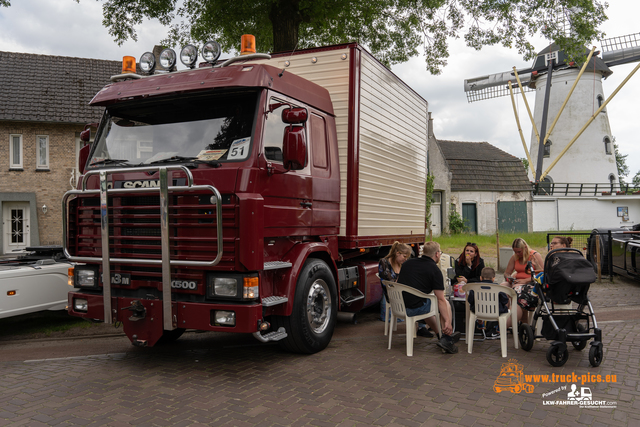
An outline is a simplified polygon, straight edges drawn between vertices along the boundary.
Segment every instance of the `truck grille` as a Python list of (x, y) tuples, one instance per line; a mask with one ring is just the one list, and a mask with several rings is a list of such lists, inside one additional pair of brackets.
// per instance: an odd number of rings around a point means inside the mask
[[(160, 198), (157, 194), (143, 195), (110, 195), (108, 200), (109, 236), (110, 258), (147, 259), (161, 259)], [(170, 255), (172, 260), (201, 261), (208, 262), (214, 260), (217, 254), (216, 219), (215, 205), (210, 203), (211, 193), (203, 194), (191, 192), (184, 195), (174, 192), (169, 197), (169, 208), (168, 213)], [(69, 202), (68, 249), (71, 256), (86, 257), (102, 257), (100, 213), (99, 195), (80, 195)], [(215, 270), (234, 270), (235, 241), (237, 236), (236, 211), (236, 201), (234, 196), (224, 195), (222, 204), (223, 256)], [(150, 280), (156, 282), (162, 280), (161, 265), (157, 266), (111, 263), (112, 272), (130, 273), (133, 280)], [(185, 279), (190, 278), (189, 267), (172, 267), (172, 277)]]

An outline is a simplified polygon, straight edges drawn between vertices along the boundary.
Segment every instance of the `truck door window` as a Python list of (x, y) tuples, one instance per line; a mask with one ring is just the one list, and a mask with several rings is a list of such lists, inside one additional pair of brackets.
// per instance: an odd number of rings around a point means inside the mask
[(265, 158), (269, 161), (281, 163), (283, 162), (283, 145), (284, 129), (290, 125), (282, 121), (282, 111), (288, 108), (297, 106), (276, 98), (271, 98), (269, 105), (278, 107), (265, 115), (264, 138), (263, 146)]
[(309, 123), (310, 143), (312, 147), (313, 157), (313, 164), (315, 168), (327, 169), (328, 165), (327, 152), (327, 146), (325, 122), (324, 118), (315, 114), (310, 115)]
[(249, 155), (257, 105), (257, 93), (253, 91), (176, 95), (159, 99), (151, 98), (120, 103), (108, 106), (103, 119), (89, 164), (97, 163), (113, 165), (115, 160), (104, 162), (110, 159), (122, 160), (118, 165), (142, 165), (173, 158), (189, 160), (193, 159), (227, 161), (245, 160)]

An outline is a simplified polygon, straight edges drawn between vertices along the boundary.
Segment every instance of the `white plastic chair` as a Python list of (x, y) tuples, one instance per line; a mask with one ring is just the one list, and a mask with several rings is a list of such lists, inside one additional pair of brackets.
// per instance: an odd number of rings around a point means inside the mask
[[(498, 321), (500, 330), (500, 337), (502, 357), (507, 357), (507, 319), (511, 315), (515, 349), (518, 349), (518, 333), (517, 329), (518, 325), (517, 312), (517, 296), (514, 290), (502, 285), (486, 283), (467, 283), (463, 288), (466, 294), (466, 316), (467, 322), (465, 339), (468, 346), (468, 353), (471, 354), (473, 345), (473, 336), (475, 327), (476, 319), (487, 321)], [(511, 300), (511, 308), (507, 313), (499, 314), (499, 293), (504, 292)], [(471, 312), (468, 298), (470, 290), (474, 292), (475, 313)]]
[[(435, 316), (437, 325), (437, 333), (440, 334), (439, 317), (438, 305), (436, 296), (432, 294), (426, 294), (414, 288), (401, 284), (383, 280), (383, 284), (386, 286), (389, 299), (389, 304), (391, 307), (391, 312), (389, 330), (389, 342), (388, 349), (391, 349), (392, 332), (397, 329), (397, 319), (405, 319), (406, 329), (406, 348), (407, 356), (413, 356), (413, 340), (417, 335), (417, 321)], [(431, 302), (431, 309), (429, 313), (416, 316), (408, 316), (406, 312), (403, 296), (403, 292), (409, 293), (422, 298), (428, 298)]]
[[(383, 292), (383, 299), (384, 297), (386, 303), (385, 305), (386, 311), (385, 309), (385, 314), (384, 335), (387, 336), (388, 334), (389, 327), (390, 323), (391, 309), (389, 302)], [(376, 273), (376, 277), (380, 279), (379, 273)]]

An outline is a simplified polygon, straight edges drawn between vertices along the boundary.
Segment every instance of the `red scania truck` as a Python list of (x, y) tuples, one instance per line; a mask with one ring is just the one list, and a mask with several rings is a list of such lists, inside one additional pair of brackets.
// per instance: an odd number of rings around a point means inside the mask
[[(360, 46), (355, 43), (280, 54), (251, 54), (217, 62), (218, 57), (191, 69), (154, 73), (153, 58), (140, 59), (150, 75), (128, 74), (117, 76), (92, 99), (91, 105), (106, 108), (92, 144), (86, 147), (83, 174), (77, 190), (68, 191), (63, 198), (65, 253), (76, 265), (73, 280), (77, 291), (69, 293), (69, 314), (86, 318), (120, 323), (134, 345), (149, 346), (178, 338), (186, 329), (251, 333), (262, 342), (278, 341), (288, 350), (310, 354), (324, 349), (331, 340), (338, 311), (355, 313), (378, 302), (383, 294), (376, 276), (378, 260), (395, 240), (417, 246), (425, 240), (425, 195), (427, 143), (427, 102)], [(161, 55), (167, 69), (174, 69), (170, 50)]]

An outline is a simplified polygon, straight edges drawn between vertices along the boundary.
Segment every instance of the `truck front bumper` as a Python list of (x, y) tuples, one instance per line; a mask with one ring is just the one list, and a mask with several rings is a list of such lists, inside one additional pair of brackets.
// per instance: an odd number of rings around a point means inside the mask
[[(172, 325), (176, 328), (243, 333), (253, 333), (258, 331), (259, 321), (263, 319), (263, 307), (259, 302), (247, 303), (215, 303), (181, 302), (172, 301)], [(163, 335), (162, 301), (158, 299), (140, 299), (125, 297), (111, 297), (112, 316), (114, 321), (121, 322), (125, 332), (131, 340), (144, 340), (150, 347)], [(70, 292), (68, 296), (69, 300), (69, 314), (88, 319), (104, 320), (104, 309), (103, 296), (99, 294), (90, 294), (78, 292)]]

